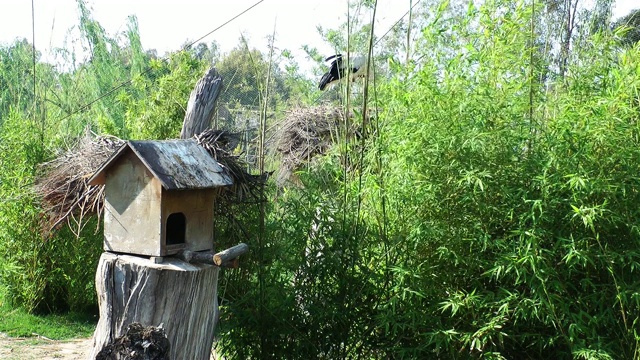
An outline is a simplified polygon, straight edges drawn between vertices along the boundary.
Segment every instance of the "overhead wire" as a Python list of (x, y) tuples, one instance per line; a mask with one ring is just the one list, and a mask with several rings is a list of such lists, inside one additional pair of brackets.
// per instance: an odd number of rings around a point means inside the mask
[[(131, 78), (111, 88), (111, 89), (66, 115), (59, 119), (58, 121), (62, 121), (67, 119), (72, 116), (82, 112), (89, 108), (95, 103), (107, 97), (112, 94), (116, 91), (122, 88), (131, 84), (135, 79)], [(187, 50), (197, 43), (233, 21), (249, 11), (266, 0), (260, 0), (252, 5), (209, 32), (196, 40), (183, 47), (183, 50)], [(150, 67), (139, 74), (144, 75), (148, 73), (153, 69)]]
[(251, 6), (219, 26), (203, 36), (186, 46), (187, 49), (194, 45), (196, 43), (200, 41), (228, 24), (252, 9), (264, 1), (265, 0), (259, 0)]
[(374, 47), (394, 28), (409, 14), (410, 14), (413, 9), (416, 6), (422, 1), (418, 0), (410, 7), (408, 11), (393, 24), (374, 44)]
[[(88, 102), (64, 116), (57, 121), (65, 120), (72, 116), (82, 112), (89, 108), (97, 102), (109, 96), (118, 90), (131, 84), (135, 79), (131, 78), (113, 87), (109, 90), (96, 98)], [(254, 8), (266, 0), (260, 0), (255, 3), (234, 16), (225, 22), (204, 35), (193, 41), (184, 47), (184, 49), (189, 49), (197, 43), (225, 26)], [(413, 8), (419, 4), (421, 0), (417, 0), (412, 7), (389, 28), (375, 43), (374, 47), (394, 28), (410, 13)], [(139, 74), (144, 75), (150, 72), (153, 68), (149, 67), (144, 71)], [(34, 89), (35, 87), (35, 79), (34, 81)], [(34, 90), (34, 97), (35, 95), (35, 88)], [(35, 75), (35, 69), (34, 71), (34, 77)]]

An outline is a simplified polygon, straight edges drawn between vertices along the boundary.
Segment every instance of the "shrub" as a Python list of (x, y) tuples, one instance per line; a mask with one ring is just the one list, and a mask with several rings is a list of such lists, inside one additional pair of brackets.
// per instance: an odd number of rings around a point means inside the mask
[[(3, 170), (0, 176), (0, 198), (4, 199), (0, 212), (0, 257), (3, 263), (0, 273), (0, 282), (7, 290), (7, 298), (14, 306), (23, 306), (27, 311), (43, 312), (60, 311), (72, 308), (77, 310), (96, 308), (96, 299), (94, 287), (94, 276), (101, 244), (101, 236), (90, 232), (77, 238), (68, 228), (44, 239), (39, 205), (36, 197), (32, 190), (32, 186), (37, 169), (37, 164), (45, 160), (45, 149), (39, 134), (33, 131), (29, 122), (14, 112), (3, 123), (0, 135), (0, 162)], [(88, 226), (97, 226), (95, 221)]]

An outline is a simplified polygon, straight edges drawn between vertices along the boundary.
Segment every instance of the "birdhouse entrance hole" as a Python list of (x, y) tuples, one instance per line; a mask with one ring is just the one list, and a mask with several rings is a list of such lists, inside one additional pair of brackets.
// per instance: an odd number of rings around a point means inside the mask
[(166, 244), (171, 245), (184, 244), (186, 235), (186, 218), (183, 213), (179, 212), (180, 213), (173, 213), (168, 216), (166, 224)]

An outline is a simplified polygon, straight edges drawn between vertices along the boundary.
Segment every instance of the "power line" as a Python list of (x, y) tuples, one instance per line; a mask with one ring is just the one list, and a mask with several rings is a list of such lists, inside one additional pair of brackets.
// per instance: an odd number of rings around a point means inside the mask
[(194, 45), (196, 43), (200, 41), (213, 33), (231, 22), (237, 18), (241, 16), (250, 10), (264, 1), (265, 0), (259, 0), (254, 4), (240, 13), (235, 16), (224, 23), (198, 39), (194, 41), (190, 44), (186, 46), (187, 49)]
[(413, 8), (419, 4), (421, 0), (418, 0), (412, 7), (399, 19), (375, 42), (374, 47), (394, 28), (413, 10)]
[[(75, 110), (63, 117), (57, 121), (62, 121), (89, 108), (90, 106), (104, 98), (112, 94), (116, 91), (132, 83), (133, 78), (131, 78), (115, 86), (106, 92), (102, 94), (93, 100), (81, 106)], [(192, 42), (184, 47), (183, 49), (189, 49), (196, 43), (200, 41), (244, 14), (258, 5), (265, 0), (260, 0), (255, 3), (230, 19), (225, 22), (211, 31)], [(145, 75), (151, 71), (153, 67), (149, 67), (139, 75)], [(35, 62), (34, 64), (34, 77), (35, 75)], [(35, 92), (35, 81), (34, 83), (34, 94)], [(34, 62), (35, 60), (35, 54), (34, 56)]]

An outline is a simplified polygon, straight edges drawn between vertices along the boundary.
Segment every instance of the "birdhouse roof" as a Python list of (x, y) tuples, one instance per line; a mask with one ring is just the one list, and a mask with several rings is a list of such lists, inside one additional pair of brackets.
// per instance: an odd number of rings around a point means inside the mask
[(128, 141), (100, 166), (88, 182), (92, 185), (105, 184), (105, 172), (125, 154), (131, 151), (136, 155), (150, 172), (159, 180), (163, 187), (168, 190), (185, 189), (201, 189), (232, 185), (232, 179), (209, 153), (195, 141), (191, 139), (185, 140), (139, 141)]

